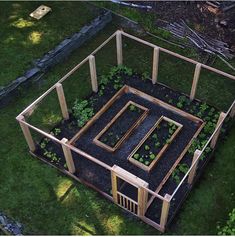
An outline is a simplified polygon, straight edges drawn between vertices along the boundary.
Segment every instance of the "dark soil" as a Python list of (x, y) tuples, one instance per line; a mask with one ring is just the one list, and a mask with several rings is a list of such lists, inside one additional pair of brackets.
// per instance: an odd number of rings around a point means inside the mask
[[(75, 143), (75, 146), (111, 166), (116, 165), (121, 167), (149, 183), (149, 188), (155, 190), (193, 136), (197, 130), (200, 124), (191, 121), (174, 112), (168, 110), (131, 93), (127, 93), (117, 99), (111, 107), (104, 113), (100, 117)], [(151, 128), (162, 115), (181, 123), (183, 127), (178, 135), (169, 146), (169, 148), (164, 154), (157, 164), (150, 173), (144, 171), (126, 160), (128, 156)], [(107, 124), (125, 105), (130, 100), (149, 109), (148, 115), (121, 146), (116, 151), (112, 153), (94, 144), (93, 139)], [(218, 109), (208, 106), (202, 110), (203, 103), (196, 100), (192, 102), (182, 94), (169, 88), (159, 84), (154, 85), (148, 80), (143, 82), (140, 76), (136, 74), (129, 76), (122, 74), (122, 83), (129, 85), (146, 93), (169, 103), (169, 99), (175, 107), (180, 99), (184, 110), (195, 115), (199, 114), (203, 118), (208, 117), (210, 112), (210, 119), (214, 119), (218, 118)], [(79, 178), (88, 182), (107, 194), (111, 195), (111, 180), (109, 171), (81, 156), (72, 152), (77, 172), (76, 174)], [(63, 170), (65, 161), (61, 146), (49, 140), (45, 149), (39, 146), (35, 153), (55, 164)], [(93, 93), (87, 99), (91, 99), (94, 103), (94, 112), (97, 112), (117, 91), (111, 81), (106, 87), (103, 96)], [(60, 139), (64, 137), (70, 139), (81, 129), (76, 126), (77, 122), (71, 114), (69, 121), (64, 121), (57, 126), (62, 131), (56, 136)], [(184, 197), (191, 187), (185, 182), (177, 193), (172, 202), (170, 210), (170, 216), (174, 216), (173, 215)], [(161, 201), (155, 199), (151, 206), (147, 211), (146, 216), (155, 221), (159, 221), (161, 205)], [(164, 196), (167, 193), (172, 194), (177, 185), (175, 179), (169, 178), (160, 193)], [(205, 154), (205, 158), (199, 162), (198, 171), (202, 170), (204, 165), (209, 160), (210, 151)], [(187, 153), (181, 163), (185, 163), (190, 167), (192, 160), (192, 153)], [(124, 184), (122, 192), (131, 198), (134, 191)], [(56, 154), (57, 159), (54, 161), (44, 155), (46, 150)], [(202, 141), (208, 138), (213, 131), (213, 129), (204, 133)], [(184, 173), (179, 176), (183, 177)]]

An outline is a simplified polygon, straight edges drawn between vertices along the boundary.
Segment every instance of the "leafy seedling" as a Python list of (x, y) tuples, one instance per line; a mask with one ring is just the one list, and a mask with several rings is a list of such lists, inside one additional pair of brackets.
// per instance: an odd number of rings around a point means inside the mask
[(144, 148), (146, 151), (150, 150), (150, 147), (147, 145), (146, 144)]
[(140, 156), (137, 152), (135, 155), (134, 153), (134, 158), (137, 159), (139, 159)]
[(144, 164), (147, 166), (149, 166), (150, 162), (149, 161), (145, 161)]
[(152, 160), (154, 160), (155, 159), (155, 155), (153, 154), (152, 154), (148, 157)]

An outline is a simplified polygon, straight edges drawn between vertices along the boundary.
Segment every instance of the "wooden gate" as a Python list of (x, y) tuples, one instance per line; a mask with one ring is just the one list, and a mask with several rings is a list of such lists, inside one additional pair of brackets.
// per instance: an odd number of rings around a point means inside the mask
[(112, 193), (114, 202), (121, 207), (135, 215), (140, 216), (144, 216), (146, 210), (148, 197), (148, 193), (144, 188), (144, 187), (148, 187), (148, 183), (134, 175), (123, 169), (118, 166), (114, 165), (112, 168), (111, 176), (112, 178)]

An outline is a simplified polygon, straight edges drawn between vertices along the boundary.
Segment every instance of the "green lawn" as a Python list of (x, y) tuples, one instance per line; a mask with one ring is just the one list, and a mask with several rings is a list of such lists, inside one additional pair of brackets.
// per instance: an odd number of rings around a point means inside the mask
[(0, 38), (1, 45), (0, 50), (0, 55), (5, 55), (0, 57), (0, 66), (1, 70), (0, 75), (0, 87), (7, 85), (7, 84), (23, 74), (26, 69), (32, 66), (31, 62), (36, 59), (43, 56), (43, 54), (53, 48), (65, 38), (70, 36), (74, 33), (79, 31), (83, 25), (88, 23), (99, 14), (98, 12), (91, 9), (85, 3), (71, 2), (65, 2), (62, 4), (58, 2), (46, 2), (45, 4), (52, 8), (52, 12), (45, 16), (39, 20), (33, 19), (28, 15), (44, 2), (0, 2), (0, 27), (1, 31)]
[[(88, 235), (93, 234), (127, 234), (159, 234), (159, 232), (138, 220), (126, 216), (121, 209), (107, 201), (96, 193), (82, 185), (72, 181), (55, 170), (43, 164), (30, 156), (20, 128), (15, 119), (16, 115), (60, 78), (71, 68), (85, 57), (118, 28), (115, 21), (92, 40), (72, 54), (70, 58), (63, 65), (59, 65), (46, 75), (42, 84), (31, 86), (30, 90), (24, 89), (16, 100), (1, 110), (0, 123), (0, 138), (1, 142), (0, 151), (0, 210), (25, 225), (25, 234), (45, 234), (49, 235), (64, 234)], [(190, 195), (167, 234), (176, 234), (180, 235), (187, 234), (217, 234), (216, 226), (220, 223), (224, 224), (235, 203), (234, 196), (235, 168), (233, 156), (235, 152), (235, 125), (224, 142), (219, 145), (214, 161), (210, 163), (200, 181)], [(123, 48), (131, 53), (124, 53), (124, 63), (142, 72), (150, 72), (149, 62), (151, 52), (143, 47), (136, 49), (137, 44), (126, 41)], [(222, 90), (226, 103), (218, 99), (215, 87), (211, 87), (213, 76), (205, 74), (203, 79), (205, 86), (201, 87), (201, 94), (207, 99), (221, 107), (226, 107), (234, 97), (235, 87), (230, 82), (224, 83), (220, 80), (217, 85), (222, 86)], [(160, 72), (162, 81), (171, 85), (176, 88), (183, 85), (186, 92), (189, 88), (189, 83), (178, 84), (180, 80), (188, 81), (188, 74), (193, 68), (181, 67), (173, 61), (164, 63)], [(86, 67), (83, 67), (80, 74), (76, 74), (64, 85), (67, 93), (71, 90), (70, 105), (75, 97), (84, 97), (90, 89), (86, 80), (89, 76)], [(97, 57), (98, 74), (102, 76), (115, 62), (115, 57), (111, 53), (114, 48), (115, 43), (110, 43)], [(152, 42), (169, 48), (175, 51), (179, 49), (164, 44), (160, 41), (148, 38)], [(40, 121), (39, 115), (51, 113), (45, 106), (35, 119), (35, 123)], [(46, 105), (50, 108), (54, 109), (56, 100), (52, 98)], [(21, 60), (19, 66), (20, 70), (25, 71), (25, 65)], [(190, 56), (189, 51), (184, 50), (178, 52)], [(57, 7), (72, 3), (57, 3)], [(75, 2), (77, 7), (85, 4)], [(13, 71), (8, 69), (6, 73), (10, 75)], [(224, 66), (217, 62), (219, 69)], [(35, 55), (38, 48), (34, 45)], [(70, 13), (72, 19), (76, 17)], [(33, 9), (35, 3), (31, 3)], [(79, 79), (79, 87), (77, 82)]]

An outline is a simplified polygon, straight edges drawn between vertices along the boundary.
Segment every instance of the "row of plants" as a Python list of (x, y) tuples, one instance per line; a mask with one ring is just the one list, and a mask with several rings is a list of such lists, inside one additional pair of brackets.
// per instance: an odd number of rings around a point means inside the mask
[(143, 165), (149, 166), (154, 160), (159, 158), (159, 153), (163, 148), (166, 144), (170, 145), (171, 139), (171, 138), (177, 129), (178, 128), (174, 123), (165, 121), (166, 120), (162, 120), (143, 143), (135, 153), (132, 157), (139, 162), (145, 164)]

